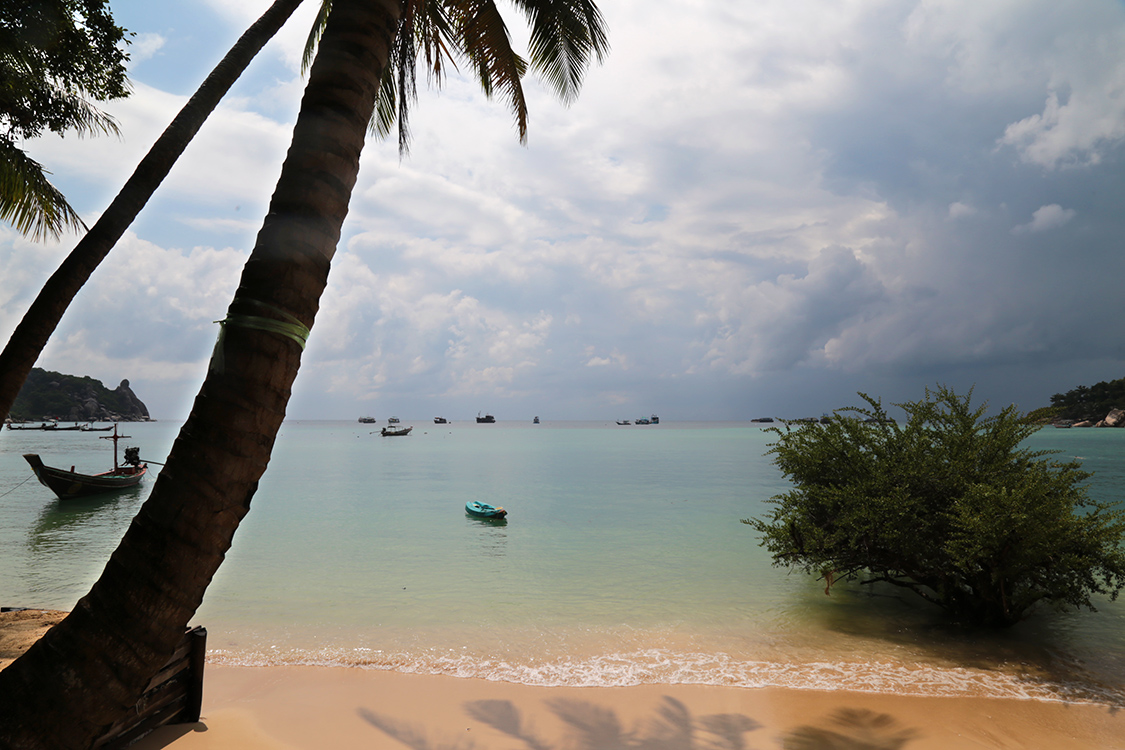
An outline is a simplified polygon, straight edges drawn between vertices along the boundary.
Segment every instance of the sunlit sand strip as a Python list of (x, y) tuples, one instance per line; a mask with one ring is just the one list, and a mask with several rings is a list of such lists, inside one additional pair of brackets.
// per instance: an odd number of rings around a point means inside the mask
[(1125, 690), (1080, 679), (1052, 679), (1028, 672), (1010, 673), (992, 670), (883, 662), (817, 662), (801, 663), (735, 660), (725, 655), (671, 652), (651, 650), (578, 659), (559, 659), (532, 664), (520, 664), (502, 660), (430, 652), (425, 655), (385, 652), (371, 649), (338, 649), (304, 650), (282, 648), (255, 651), (211, 650), (208, 663), (235, 666), (335, 666), (416, 674), (439, 675), (545, 687), (622, 687), (642, 685), (702, 685), (749, 688), (785, 688), (799, 690), (845, 690), (863, 693), (908, 695), (922, 697), (979, 697), (1125, 706)]

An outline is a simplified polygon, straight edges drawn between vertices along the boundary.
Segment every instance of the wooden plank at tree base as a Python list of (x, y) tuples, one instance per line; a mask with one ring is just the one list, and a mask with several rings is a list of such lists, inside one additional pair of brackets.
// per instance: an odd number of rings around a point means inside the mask
[(93, 746), (97, 750), (118, 750), (128, 746), (157, 728), (169, 724), (198, 722), (201, 716), (203, 677), (206, 649), (206, 628), (196, 627), (187, 631), (168, 663), (152, 680), (134, 710), (110, 727)]

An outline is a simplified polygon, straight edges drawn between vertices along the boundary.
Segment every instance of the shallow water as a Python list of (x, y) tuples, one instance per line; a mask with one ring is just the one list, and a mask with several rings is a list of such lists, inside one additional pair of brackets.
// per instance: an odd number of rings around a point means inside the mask
[[(966, 633), (948, 625), (938, 611), (888, 588), (837, 586), (825, 597), (822, 582), (772, 567), (754, 532), (739, 519), (765, 514), (763, 502), (786, 486), (764, 453), (772, 436), (751, 424), (683, 423), (622, 427), (609, 423), (405, 423), (416, 428), (407, 438), (381, 438), (374, 426), (341, 422), (292, 422), (284, 424), (269, 471), (195, 620), (208, 627), (212, 660), (243, 664), (334, 664), (461, 675), (536, 684), (605, 685), (679, 683), (850, 689), (936, 695), (994, 695), (1117, 700), (1125, 683), (1125, 605), (1106, 600), (1096, 613), (1044, 614), (1002, 633)], [(21, 453), (38, 451), (47, 463), (101, 471), (111, 459), (110, 445), (91, 434), (4, 431), (0, 440), (0, 517), (0, 604), (69, 609), (89, 588), (151, 486), (63, 505), (33, 479)], [(1118, 496), (1125, 476), (1125, 430), (1042, 430), (1029, 440), (1034, 448), (1057, 448), (1096, 472), (1090, 493), (1100, 500)], [(163, 460), (179, 426), (176, 422), (129, 425), (127, 431), (148, 459)], [(462, 510), (469, 498), (502, 505), (510, 511), (504, 522), (475, 520)]]

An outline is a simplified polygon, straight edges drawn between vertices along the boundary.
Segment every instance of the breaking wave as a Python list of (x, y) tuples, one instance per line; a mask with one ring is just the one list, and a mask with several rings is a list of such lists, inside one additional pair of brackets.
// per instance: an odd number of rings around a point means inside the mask
[(883, 662), (828, 662), (790, 663), (739, 660), (723, 654), (679, 653), (656, 649), (575, 659), (562, 658), (536, 663), (520, 663), (499, 658), (472, 656), (435, 650), (424, 653), (389, 652), (365, 648), (288, 649), (275, 647), (255, 650), (216, 649), (209, 652), (209, 663), (236, 666), (323, 666), (360, 668), (489, 680), (537, 686), (620, 687), (647, 684), (688, 684), (748, 688), (783, 688), (803, 690), (836, 690), (931, 697), (976, 697), (1105, 704), (1125, 707), (1125, 690), (1083, 679), (1055, 679), (1033, 674), (969, 668)]

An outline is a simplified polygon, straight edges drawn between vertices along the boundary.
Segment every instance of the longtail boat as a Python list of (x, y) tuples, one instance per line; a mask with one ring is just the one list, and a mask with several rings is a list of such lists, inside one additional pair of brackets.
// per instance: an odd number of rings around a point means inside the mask
[(114, 470), (92, 475), (77, 473), (72, 465), (70, 471), (45, 465), (38, 454), (23, 454), (40, 483), (52, 490), (62, 500), (137, 486), (147, 472), (147, 464), (141, 462), (138, 447), (127, 447), (124, 451), (124, 465), (119, 465), (117, 458), (117, 441), (123, 439), (129, 439), (129, 436), (118, 435), (115, 424), (113, 435), (99, 438), (114, 440)]

